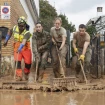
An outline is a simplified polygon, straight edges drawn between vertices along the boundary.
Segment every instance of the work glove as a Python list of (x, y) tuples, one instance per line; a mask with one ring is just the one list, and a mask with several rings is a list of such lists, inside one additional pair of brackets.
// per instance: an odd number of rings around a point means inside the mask
[(16, 53), (21, 52), (21, 51), (24, 46), (25, 45), (21, 43), (17, 51), (18, 52)]
[(78, 53), (78, 49), (76, 48), (74, 48), (74, 52), (77, 53)]
[(59, 50), (60, 51), (63, 49), (60, 47)]
[(56, 45), (58, 44), (54, 41), (53, 44)]
[(40, 46), (38, 49), (39, 52), (44, 49), (44, 46)]
[(38, 53), (35, 55), (36, 60), (39, 62), (40, 61), (40, 57)]
[(5, 46), (6, 48), (8, 41), (5, 41), (3, 44), (4, 48)]
[(81, 60), (83, 62), (84, 62), (85, 56), (84, 55), (80, 55), (79, 60), (78, 58), (79, 62)]
[(3, 45), (4, 47), (7, 46), (8, 40), (10, 39), (10, 35), (7, 34), (5, 40), (4, 44)]

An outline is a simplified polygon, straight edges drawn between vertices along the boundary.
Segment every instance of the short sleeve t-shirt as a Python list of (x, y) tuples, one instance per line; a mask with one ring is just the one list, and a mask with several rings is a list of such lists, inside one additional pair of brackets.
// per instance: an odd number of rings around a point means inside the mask
[(29, 32), (25, 34), (23, 39), (29, 40), (31, 36), (31, 33)]
[(73, 39), (75, 39), (77, 43), (77, 46), (81, 48), (83, 48), (85, 42), (90, 42), (90, 36), (86, 31), (85, 34), (81, 36), (79, 33), (80, 32), (75, 32), (73, 35)]
[(54, 27), (52, 27), (50, 33), (52, 37), (53, 37), (56, 42), (62, 42), (62, 36), (68, 37), (67, 36), (65, 28), (61, 27), (59, 28), (61, 29), (57, 29)]

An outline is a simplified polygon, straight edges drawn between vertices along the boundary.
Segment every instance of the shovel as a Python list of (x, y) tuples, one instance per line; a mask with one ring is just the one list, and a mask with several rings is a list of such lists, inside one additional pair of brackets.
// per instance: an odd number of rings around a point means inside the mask
[(36, 67), (35, 78), (35, 83), (37, 79), (37, 77), (38, 67), (38, 63), (39, 63), (37, 59), (36, 61)]
[[(85, 74), (83, 66), (81, 60), (79, 60), (79, 61), (81, 68), (83, 75), (86, 83), (87, 85), (88, 81)], [(77, 54), (78, 59), (79, 57), (79, 55)]]
[(61, 70), (63, 71), (63, 76), (64, 74), (63, 78), (53, 78), (53, 86), (56, 87), (56, 86), (59, 87), (66, 87), (66, 89), (69, 85), (69, 87), (77, 85), (76, 84), (76, 78), (74, 77), (65, 77), (65, 73), (61, 60), (57, 46), (56, 47), (56, 51), (57, 49), (58, 56), (60, 63)]
[(14, 79), (16, 78), (16, 71), (18, 63), (18, 61), (19, 51), (16, 58), (16, 64), (15, 68)]

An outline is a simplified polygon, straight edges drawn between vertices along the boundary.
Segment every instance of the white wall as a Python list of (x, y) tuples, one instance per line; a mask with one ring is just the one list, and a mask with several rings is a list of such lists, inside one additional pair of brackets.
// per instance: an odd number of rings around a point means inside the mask
[[(28, 17), (27, 18), (27, 22), (30, 26), (30, 32), (33, 33), (33, 30), (35, 26), (34, 21), (29, 10), (25, 1), (26, 0), (20, 0), (21, 3)], [(34, 0), (35, 2), (36, 8), (39, 16), (39, 0)], [(31, 40), (31, 45), (32, 45), (32, 38)], [(33, 53), (32, 55), (32, 60), (33, 58)], [(31, 48), (31, 50), (32, 50), (32, 49)], [(32, 47), (32, 46), (31, 46), (31, 47)]]
[(38, 17), (39, 15), (39, 0), (34, 0), (36, 5), (37, 13), (38, 11)]
[(30, 26), (30, 31), (32, 34), (33, 30), (33, 29), (35, 26), (33, 19), (29, 10), (25, 1), (26, 0), (20, 0), (21, 3), (27, 15), (27, 22)]

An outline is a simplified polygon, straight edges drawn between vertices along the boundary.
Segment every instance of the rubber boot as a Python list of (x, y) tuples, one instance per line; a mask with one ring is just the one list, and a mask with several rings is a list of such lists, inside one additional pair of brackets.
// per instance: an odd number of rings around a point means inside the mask
[(22, 81), (22, 69), (17, 69), (16, 72), (16, 81)]
[(76, 81), (79, 83), (83, 83), (84, 81), (84, 77), (82, 71), (81, 71), (76, 75), (77, 79)]
[(29, 84), (33, 84), (35, 81), (35, 72), (30, 72), (29, 76), (28, 81)]
[(26, 81), (28, 80), (30, 71), (29, 69), (25, 68), (24, 71), (24, 77)]
[(24, 73), (24, 79), (27, 81), (29, 77), (29, 74), (28, 73)]
[(43, 77), (44, 73), (44, 70), (39, 70), (38, 82), (42, 82)]
[(42, 80), (42, 84), (48, 84), (49, 82), (49, 73), (45, 72), (44, 72)]

